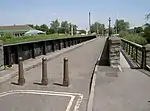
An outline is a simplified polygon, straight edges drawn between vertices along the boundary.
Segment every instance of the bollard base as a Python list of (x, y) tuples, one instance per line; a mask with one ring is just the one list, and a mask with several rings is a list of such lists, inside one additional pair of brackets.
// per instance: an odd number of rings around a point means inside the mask
[(41, 82), (42, 85), (48, 85), (48, 79), (42, 79)]
[(63, 84), (64, 87), (68, 87), (69, 86), (69, 82), (64, 81)]
[(19, 80), (18, 78), (18, 84), (20, 85), (24, 85), (25, 83), (25, 79), (24, 78), (20, 78)]

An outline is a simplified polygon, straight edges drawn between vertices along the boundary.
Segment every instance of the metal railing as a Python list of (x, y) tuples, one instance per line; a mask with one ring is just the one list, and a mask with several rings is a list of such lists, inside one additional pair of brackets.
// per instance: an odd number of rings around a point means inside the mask
[(146, 53), (147, 53), (144, 46), (140, 45), (130, 41), (123, 39), (121, 39), (122, 43), (121, 42), (122, 50), (124, 50), (125, 53), (131, 57), (133, 61), (137, 64), (138, 67), (142, 69), (146, 67)]
[(57, 50), (61, 50), (61, 49), (69, 47), (73, 45), (79, 44), (79, 43), (83, 42), (96, 38), (95, 34), (94, 36), (75, 37), (69, 38), (65, 38), (50, 40), (44, 40), (38, 41), (26, 42), (14, 44), (4, 45), (4, 65), (9, 66), (13, 65), (14, 64), (18, 64), (18, 57), (22, 57), (24, 61), (25, 60), (32, 58), (36, 58), (38, 56), (42, 55), (46, 55), (48, 53), (53, 52)]

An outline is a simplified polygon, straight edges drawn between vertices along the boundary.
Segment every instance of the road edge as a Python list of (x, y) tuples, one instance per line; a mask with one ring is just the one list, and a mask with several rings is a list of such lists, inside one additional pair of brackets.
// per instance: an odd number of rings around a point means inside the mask
[[(91, 85), (90, 93), (88, 102), (87, 106), (87, 110), (85, 111), (92, 111), (93, 107), (93, 102), (94, 104), (93, 100), (94, 101), (95, 87), (96, 81), (96, 76), (98, 69), (99, 64), (98, 66), (97, 63), (96, 63), (94, 68), (92, 80)], [(101, 57), (101, 55), (100, 55), (97, 61), (100, 61)]]

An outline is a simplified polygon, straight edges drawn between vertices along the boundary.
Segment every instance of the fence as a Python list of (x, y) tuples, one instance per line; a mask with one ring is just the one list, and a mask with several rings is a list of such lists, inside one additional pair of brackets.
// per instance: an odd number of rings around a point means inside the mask
[(10, 66), (14, 64), (17, 64), (18, 62), (18, 57), (22, 57), (24, 61), (25, 60), (30, 59), (30, 58), (34, 58), (41, 55), (46, 55), (46, 53), (53, 52), (57, 50), (61, 50), (63, 48), (70, 47), (70, 46), (78, 44), (85, 41), (90, 40), (94, 38), (96, 38), (96, 36), (86, 36), (82, 37), (77, 37), (67, 38), (51, 40), (46, 40), (38, 41), (28, 42), (20, 43), (16, 44), (4, 45), (4, 65), (6, 65)]
[(150, 49), (149, 47), (148, 49), (149, 45), (143, 46), (127, 40), (123, 39), (121, 39), (122, 41), (122, 45), (121, 43), (122, 47), (122, 48), (126, 53), (127, 54), (131, 57), (133, 61), (137, 64), (139, 68), (144, 69), (142, 68), (146, 69), (144, 68), (149, 68), (150, 66)]

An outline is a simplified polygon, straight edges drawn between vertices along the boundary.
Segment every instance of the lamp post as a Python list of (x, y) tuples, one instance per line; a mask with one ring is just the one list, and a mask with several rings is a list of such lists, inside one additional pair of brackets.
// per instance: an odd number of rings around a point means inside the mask
[(110, 38), (111, 34), (111, 18), (109, 16), (109, 34), (108, 34)]
[(91, 13), (89, 11), (89, 34), (91, 34)]

